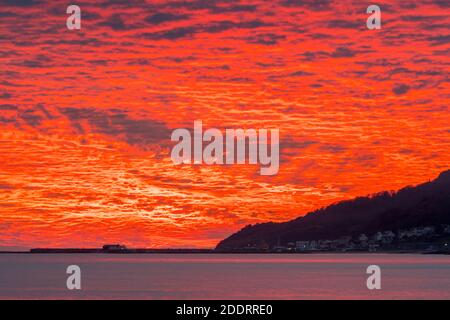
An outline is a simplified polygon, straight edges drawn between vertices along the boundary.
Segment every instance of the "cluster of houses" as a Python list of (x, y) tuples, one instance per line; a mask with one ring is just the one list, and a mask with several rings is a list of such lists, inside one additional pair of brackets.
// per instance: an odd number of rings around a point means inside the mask
[(273, 248), (275, 252), (290, 251), (300, 252), (309, 251), (350, 251), (354, 250), (375, 251), (386, 248), (393, 247), (395, 242), (399, 248), (401, 244), (416, 241), (424, 241), (432, 239), (437, 236), (442, 235), (450, 235), (450, 225), (442, 225), (438, 234), (434, 226), (430, 226), (418, 227), (405, 230), (400, 230), (396, 233), (390, 231), (378, 232), (369, 236), (362, 234), (356, 237), (346, 236), (331, 240), (315, 240), (291, 242), (287, 243), (287, 247), (277, 246)]

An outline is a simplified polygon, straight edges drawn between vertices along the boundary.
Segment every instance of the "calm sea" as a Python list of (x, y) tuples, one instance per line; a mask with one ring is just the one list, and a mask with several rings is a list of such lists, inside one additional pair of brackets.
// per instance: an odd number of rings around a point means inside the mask
[[(344, 299), (348, 298), (373, 299), (450, 299), (450, 256), (394, 254), (260, 254), (237, 255), (233, 254), (128, 254), (121, 255), (105, 254), (0, 254), (0, 299), (205, 299)], [(69, 291), (66, 286), (67, 275), (66, 268), (70, 265), (78, 265), (81, 269), (81, 290)], [(381, 290), (368, 290), (366, 284), (367, 277), (366, 270), (369, 265), (378, 265), (381, 269)]]

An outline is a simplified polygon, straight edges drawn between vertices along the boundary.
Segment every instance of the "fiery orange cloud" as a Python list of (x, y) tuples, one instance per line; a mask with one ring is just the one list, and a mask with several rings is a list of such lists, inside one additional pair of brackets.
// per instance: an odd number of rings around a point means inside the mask
[[(219, 240), (247, 224), (268, 221), (284, 221), (339, 200), (427, 181), (450, 166), (449, 64), (449, 1), (378, 1), (382, 11), (382, 30), (367, 30), (366, 4), (359, 1), (295, 1), (222, 1), (218, 0), (166, 1), (78, 1), (82, 14), (82, 29), (69, 31), (66, 27), (66, 1), (7, 0), (0, 2), (0, 197), (0, 248), (59, 247), (88, 247), (110, 242), (118, 242), (137, 247), (212, 247)], [(280, 128), (281, 166), (277, 176), (259, 176), (259, 166), (174, 166), (170, 159), (170, 132), (179, 127), (191, 128), (196, 119), (203, 120), (204, 127), (229, 128)]]

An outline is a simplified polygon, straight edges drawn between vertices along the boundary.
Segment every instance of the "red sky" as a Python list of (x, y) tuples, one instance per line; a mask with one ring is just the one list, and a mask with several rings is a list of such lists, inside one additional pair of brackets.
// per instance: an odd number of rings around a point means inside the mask
[[(375, 1), (382, 8), (382, 30), (366, 29), (366, 8), (373, 2), (320, 0), (242, 1), (197, 0), (191, 1), (154, 1), (132, 0), (76, 1), (82, 11), (82, 30), (70, 31), (66, 29), (67, 1), (2, 0), (0, 9), (0, 249), (39, 247), (97, 247), (102, 244), (119, 242), (134, 247), (212, 247), (221, 239), (250, 223), (287, 220), (336, 201), (427, 181), (449, 167), (450, 154), (449, 71), (450, 27), (449, 2), (445, 0), (397, 1)], [(277, 176), (259, 176), (259, 165), (209, 166), (172, 165), (170, 134), (175, 128), (192, 128), (194, 120), (202, 120), (204, 128), (280, 128), (281, 166)]]

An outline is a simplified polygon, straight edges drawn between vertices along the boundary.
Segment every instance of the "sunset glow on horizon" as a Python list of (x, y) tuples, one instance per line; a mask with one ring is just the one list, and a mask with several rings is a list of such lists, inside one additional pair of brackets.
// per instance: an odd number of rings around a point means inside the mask
[[(120, 243), (132, 247), (213, 247), (221, 240), (248, 224), (287, 221), (334, 202), (429, 181), (450, 168), (450, 67), (449, 2), (440, 0), (410, 1), (376, 1), (382, 10), (382, 29), (368, 31), (366, 8), (373, 2), (320, 0), (240, 1), (203, 0), (181, 1), (108, 0), (98, 1), (77, 1), (82, 13), (82, 30), (67, 30), (66, 1), (6, 0), (0, 3), (0, 249), (38, 247), (98, 247), (106, 243)], [(261, 176), (259, 165), (174, 165), (171, 160), (171, 132), (178, 128), (192, 128), (195, 120), (201, 120), (205, 129), (249, 128), (280, 129), (280, 167), (277, 175)]]

